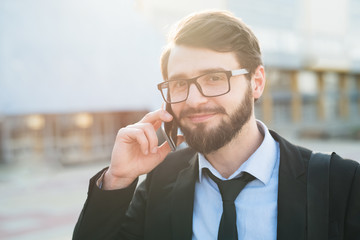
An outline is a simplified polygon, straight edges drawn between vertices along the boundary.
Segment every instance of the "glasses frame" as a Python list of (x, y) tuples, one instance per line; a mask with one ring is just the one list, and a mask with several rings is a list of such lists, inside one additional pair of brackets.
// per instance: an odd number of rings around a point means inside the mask
[[(243, 68), (243, 69), (232, 70), (226, 71), (219, 71), (206, 73), (196, 77), (189, 79), (177, 79), (173, 80), (165, 81), (156, 85), (161, 94), (165, 102), (170, 104), (174, 104), (186, 101), (187, 100), (189, 95), (189, 91), (191, 84), (195, 84), (195, 85), (201, 94), (205, 97), (215, 97), (227, 94), (231, 90), (230, 79), (232, 76), (236, 76), (248, 74), (248, 70)], [(228, 90), (226, 92), (216, 95), (214, 95), (208, 96), (204, 94), (199, 83), (197, 82), (198, 78), (208, 74), (212, 74), (213, 73), (225, 73), (227, 77), (228, 86)], [(164, 96), (164, 91), (163, 93), (162, 89), (168, 88), (165, 86), (172, 82), (176, 82), (174, 81), (186, 81), (188, 84), (187, 94), (185, 99), (180, 101), (172, 102), (171, 102), (167, 100), (167, 96)]]

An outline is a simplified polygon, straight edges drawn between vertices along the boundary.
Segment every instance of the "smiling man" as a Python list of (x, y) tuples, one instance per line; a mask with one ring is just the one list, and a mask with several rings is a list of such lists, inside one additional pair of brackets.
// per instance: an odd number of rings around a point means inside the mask
[[(230, 13), (221, 11), (207, 11), (193, 14), (180, 21), (170, 38), (161, 58), (161, 64), (164, 81), (158, 85), (167, 106), (167, 111), (161, 109), (148, 113), (140, 122), (120, 129), (115, 142), (110, 166), (101, 171), (91, 179), (87, 199), (74, 231), (73, 239), (222, 239), (313, 239), (360, 239), (360, 168), (358, 163), (343, 159), (335, 154), (329, 155), (328, 170), (327, 190), (321, 188), (317, 191), (328, 193), (324, 199), (316, 199), (315, 204), (327, 206), (318, 226), (312, 226), (312, 203), (308, 200), (313, 184), (308, 180), (309, 166), (312, 151), (293, 145), (274, 132), (269, 130), (265, 124), (255, 118), (254, 103), (262, 94), (266, 81), (259, 44), (254, 34), (244, 23)], [(189, 147), (172, 153), (167, 142), (159, 146), (156, 132), (162, 122), (172, 122), (174, 128), (179, 127), (184, 136), (178, 136), (177, 143), (185, 140)], [(137, 178), (143, 174), (147, 174), (146, 180), (137, 187)], [(310, 225), (316, 229), (313, 235)]]

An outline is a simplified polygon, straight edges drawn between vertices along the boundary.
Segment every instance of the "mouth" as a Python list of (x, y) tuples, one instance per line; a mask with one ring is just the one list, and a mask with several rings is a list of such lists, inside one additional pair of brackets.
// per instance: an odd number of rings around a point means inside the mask
[(226, 113), (225, 109), (219, 106), (215, 107), (211, 107), (195, 109), (196, 108), (189, 108), (182, 111), (179, 115), (179, 119), (182, 124), (187, 124), (184, 122), (186, 122), (191, 125), (192, 124), (197, 124), (208, 123), (216, 119), (216, 117), (221, 115), (226, 114)]
[(216, 113), (202, 113), (200, 114), (191, 114), (187, 116), (186, 117), (186, 118), (191, 121), (189, 122), (196, 123), (200, 123), (208, 121), (217, 115)]

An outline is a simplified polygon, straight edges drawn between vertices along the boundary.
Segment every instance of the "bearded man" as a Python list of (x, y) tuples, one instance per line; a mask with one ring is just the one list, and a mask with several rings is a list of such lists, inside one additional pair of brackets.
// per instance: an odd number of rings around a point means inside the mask
[[(206, 11), (192, 14), (178, 23), (161, 57), (161, 67), (164, 81), (158, 85), (167, 106), (166, 110), (161, 109), (147, 114), (139, 122), (119, 130), (114, 146), (110, 165), (91, 179), (87, 200), (74, 231), (73, 239), (180, 239), (274, 239), (307, 239), (309, 228), (308, 210), (311, 206), (307, 199), (308, 179), (308, 163), (313, 151), (291, 144), (254, 117), (254, 102), (262, 96), (266, 80), (258, 40), (248, 26), (229, 12), (219, 11)], [(332, 239), (360, 239), (360, 164), (332, 154), (329, 169), (329, 200), (325, 222), (326, 230), (318, 227), (316, 231)], [(176, 137), (178, 144), (185, 140), (189, 147), (170, 153), (171, 149), (167, 141), (159, 146), (156, 132), (163, 122), (172, 124), (173, 134), (178, 126), (183, 134)], [(137, 178), (144, 173), (148, 177), (137, 187)]]

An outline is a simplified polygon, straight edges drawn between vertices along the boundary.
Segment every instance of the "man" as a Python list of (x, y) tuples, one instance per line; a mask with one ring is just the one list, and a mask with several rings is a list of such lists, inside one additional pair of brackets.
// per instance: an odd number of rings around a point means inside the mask
[[(88, 197), (74, 231), (74, 239), (275, 239), (307, 239), (307, 182), (308, 162), (312, 151), (291, 144), (256, 119), (254, 113), (254, 102), (261, 97), (265, 84), (265, 74), (258, 42), (251, 30), (240, 20), (227, 12), (217, 11), (207, 11), (194, 14), (182, 20), (170, 37), (161, 59), (162, 74), (165, 81), (158, 86), (168, 106), (167, 111), (161, 109), (148, 114), (139, 122), (119, 130), (114, 147), (110, 166), (93, 177), (90, 182)], [(329, 179), (330, 191), (328, 224), (329, 228), (329, 239), (360, 239), (360, 164), (332, 154)], [(184, 136), (178, 136), (178, 143), (185, 140), (190, 147), (171, 153), (168, 142), (158, 146), (157, 130), (163, 122), (172, 122), (180, 127)], [(135, 190), (138, 177), (143, 174), (148, 174), (146, 180)], [(227, 188), (237, 189), (231, 201), (226, 197)], [(225, 187), (229, 182), (232, 187)]]

